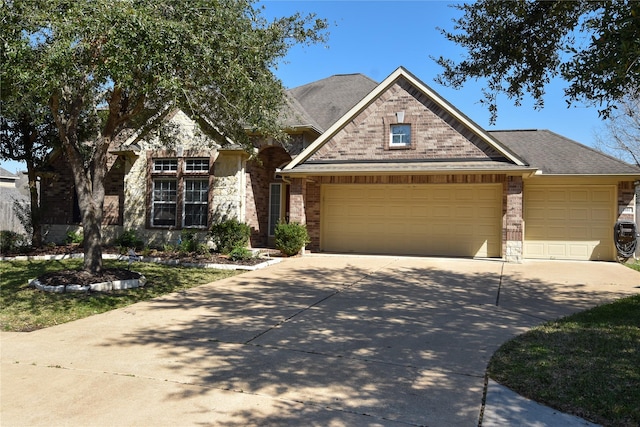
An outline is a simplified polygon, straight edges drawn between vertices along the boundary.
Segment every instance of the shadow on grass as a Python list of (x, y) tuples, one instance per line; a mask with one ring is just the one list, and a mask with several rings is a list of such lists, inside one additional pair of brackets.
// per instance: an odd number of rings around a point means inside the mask
[[(28, 286), (28, 281), (45, 273), (59, 270), (81, 268), (82, 260), (74, 259), (70, 260), (25, 261), (0, 261), (0, 326), (2, 330), (19, 331), (26, 332), (78, 319), (160, 296), (172, 292), (207, 283), (237, 274), (233, 271), (224, 271), (209, 269), (189, 269), (185, 267), (176, 267), (147, 263), (137, 263), (132, 267), (147, 277), (147, 283), (145, 287), (133, 289), (107, 292), (75, 293), (57, 293), (43, 292)], [(104, 260), (104, 267), (130, 268), (127, 263), (110, 260)]]

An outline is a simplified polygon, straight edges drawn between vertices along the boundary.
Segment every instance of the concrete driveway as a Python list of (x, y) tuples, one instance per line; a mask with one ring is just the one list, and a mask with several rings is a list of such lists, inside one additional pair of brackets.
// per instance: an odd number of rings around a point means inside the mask
[(560, 262), (530, 262), (509, 265), (498, 261), (387, 257), (311, 256), (286, 260), (274, 266), (118, 310), (31, 333), (1, 333), (0, 422), (3, 426), (28, 425), (199, 425), (245, 426), (249, 425), (386, 426), (477, 426), (481, 414), (486, 366), (491, 355), (503, 342), (539, 323), (640, 291), (640, 274), (614, 263)]

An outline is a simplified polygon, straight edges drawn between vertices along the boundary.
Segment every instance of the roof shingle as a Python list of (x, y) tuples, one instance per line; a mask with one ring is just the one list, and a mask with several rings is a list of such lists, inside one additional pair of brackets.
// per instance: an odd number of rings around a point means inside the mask
[(543, 174), (584, 175), (640, 174), (640, 168), (622, 161), (548, 130), (506, 130), (502, 131), (489, 131), (490, 134), (518, 155), (530, 165), (542, 171)]

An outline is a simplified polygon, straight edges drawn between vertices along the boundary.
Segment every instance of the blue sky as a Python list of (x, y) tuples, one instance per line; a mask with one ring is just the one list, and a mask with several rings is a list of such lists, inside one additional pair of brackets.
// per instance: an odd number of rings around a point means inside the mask
[[(306, 1), (262, 0), (258, 5), (264, 6), (263, 14), (267, 18), (286, 16), (299, 12), (305, 14), (313, 12), (330, 23), (329, 38), (326, 45), (296, 46), (275, 71), (286, 87), (291, 88), (337, 74), (362, 73), (379, 82), (383, 80), (397, 68), (403, 66), (485, 129), (548, 129), (589, 146), (593, 146), (596, 132), (602, 126), (596, 108), (577, 104), (568, 109), (563, 96), (565, 81), (557, 80), (548, 86), (544, 109), (538, 111), (533, 108), (533, 101), (526, 99), (520, 107), (515, 107), (510, 99), (501, 98), (498, 105), (498, 118), (495, 125), (489, 125), (489, 111), (480, 105), (482, 82), (469, 81), (460, 91), (439, 85), (433, 80), (442, 70), (431, 58), (442, 56), (456, 60), (461, 59), (464, 51), (445, 39), (436, 28), (453, 29), (453, 20), (462, 13), (449, 5), (451, 1)], [(14, 162), (1, 162), (0, 166), (12, 172), (25, 168)]]
[(468, 81), (460, 91), (436, 84), (434, 79), (442, 71), (432, 58), (443, 56), (455, 60), (461, 59), (465, 51), (443, 37), (437, 27), (449, 30), (453, 28), (452, 19), (461, 16), (461, 12), (450, 6), (450, 1), (296, 1), (263, 0), (265, 16), (287, 16), (297, 11), (317, 13), (318, 17), (326, 18), (331, 25), (327, 46), (295, 47), (276, 73), (288, 88), (293, 87), (336, 74), (353, 73), (362, 73), (379, 82), (388, 76), (399, 66), (403, 66), (485, 129), (548, 129), (587, 145), (593, 145), (595, 132), (601, 123), (596, 108), (577, 105), (568, 108), (563, 96), (566, 83), (559, 79), (548, 86), (544, 109), (535, 111), (532, 99), (526, 99), (520, 107), (514, 107), (512, 100), (501, 98), (498, 105), (498, 118), (495, 125), (490, 126), (488, 109), (480, 105), (482, 82)]

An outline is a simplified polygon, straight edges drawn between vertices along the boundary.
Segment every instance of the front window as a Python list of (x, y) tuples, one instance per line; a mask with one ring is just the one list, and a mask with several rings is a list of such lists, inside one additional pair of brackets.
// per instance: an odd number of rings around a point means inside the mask
[(176, 226), (177, 202), (177, 180), (160, 179), (156, 179), (153, 183), (152, 226)]
[(209, 168), (209, 159), (186, 159), (186, 172), (208, 172)]
[(411, 147), (411, 124), (395, 124), (391, 125), (390, 132), (390, 138), (389, 147)]
[(158, 159), (154, 161), (154, 172), (173, 172), (177, 171), (177, 159)]
[(208, 180), (185, 180), (184, 205), (184, 227), (207, 227), (208, 200)]
[(185, 227), (206, 228), (208, 224), (209, 201), (209, 174), (210, 162), (209, 158), (169, 158), (167, 159), (154, 159), (152, 170), (152, 188), (150, 225), (156, 227)]
[(282, 183), (270, 183), (269, 210), (269, 215), (268, 236), (275, 236), (275, 229), (282, 216)]

